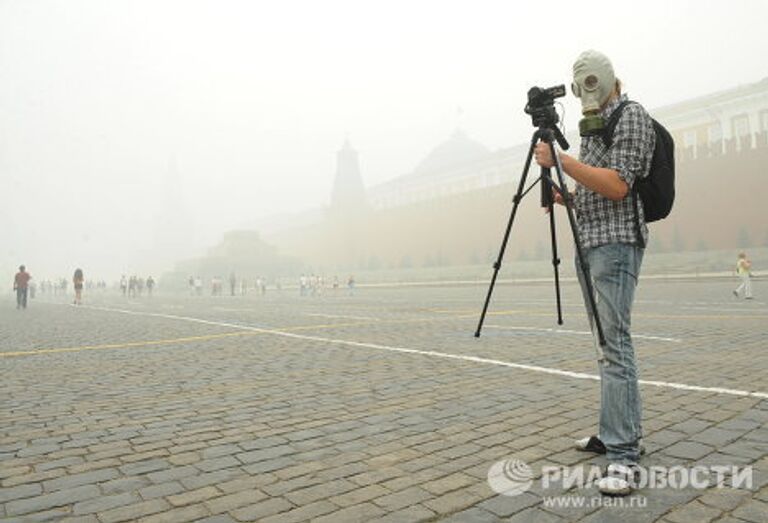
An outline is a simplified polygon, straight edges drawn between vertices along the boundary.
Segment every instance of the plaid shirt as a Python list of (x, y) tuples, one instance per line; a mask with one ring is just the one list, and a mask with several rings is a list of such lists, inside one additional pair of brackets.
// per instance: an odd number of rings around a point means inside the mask
[[(653, 129), (651, 118), (642, 106), (633, 102), (625, 107), (615, 129), (612, 146), (607, 149), (601, 136), (588, 137), (582, 138), (580, 150), (580, 161), (591, 166), (616, 170), (621, 178), (631, 188), (638, 177), (645, 178), (648, 174), (655, 145), (655, 133)], [(622, 201), (613, 201), (577, 183), (576, 189), (575, 206), (583, 248), (589, 248), (611, 243), (638, 244), (635, 223), (635, 213), (631, 189)], [(627, 100), (627, 95), (622, 95), (606, 106), (602, 113), (606, 121), (621, 102)], [(644, 218), (642, 206), (638, 200), (640, 227), (646, 246), (648, 241), (648, 231)]]

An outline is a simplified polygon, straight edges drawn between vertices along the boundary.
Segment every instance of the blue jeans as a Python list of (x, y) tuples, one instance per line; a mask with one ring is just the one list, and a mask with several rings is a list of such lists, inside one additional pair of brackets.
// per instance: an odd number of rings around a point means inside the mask
[(27, 298), (28, 288), (16, 288), (17, 296), (17, 308), (27, 308)]
[[(644, 252), (642, 248), (628, 244), (612, 243), (584, 250), (584, 255), (589, 265), (596, 297), (597, 308), (607, 345), (601, 348), (595, 340), (599, 355), (598, 360), (601, 380), (601, 405), (599, 425), (599, 436), (607, 448), (607, 458), (611, 461), (626, 463), (637, 463), (639, 459), (639, 441), (642, 436), (641, 413), (641, 400), (639, 392), (637, 367), (630, 333), (632, 305)], [(576, 266), (591, 327), (597, 338), (583, 275), (577, 257)]]

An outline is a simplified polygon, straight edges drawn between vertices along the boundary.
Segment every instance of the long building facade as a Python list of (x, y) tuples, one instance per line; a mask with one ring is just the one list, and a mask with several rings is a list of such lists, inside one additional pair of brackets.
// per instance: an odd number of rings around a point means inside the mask
[[(348, 142), (339, 153), (333, 204), (320, 220), (310, 225), (285, 230), (277, 237), (267, 237), (285, 251), (323, 269), (421, 267), (485, 263), (494, 257), (511, 208), (511, 202), (528, 149), (528, 143), (493, 151), (458, 131), (437, 147), (410, 173), (361, 191), (362, 180), (357, 163), (357, 155)], [(651, 225), (651, 248), (660, 251), (717, 249), (768, 245), (768, 225), (763, 208), (762, 188), (768, 163), (768, 79), (653, 110), (651, 114), (669, 129), (676, 141), (677, 198), (671, 217)], [(507, 252), (510, 257), (542, 259), (548, 255), (549, 230), (535, 194), (523, 202)], [(562, 235), (568, 228), (562, 212), (557, 222)], [(578, 136), (568, 136), (574, 150), (578, 150)]]
[[(651, 115), (669, 129), (675, 139), (679, 162), (705, 157), (720, 156), (763, 146), (768, 126), (768, 78), (754, 84), (739, 87), (653, 110)], [(368, 189), (368, 200), (377, 208), (389, 208), (446, 196), (515, 182), (520, 174), (529, 145), (524, 144), (491, 152), (458, 130), (451, 138), (435, 148), (413, 172)], [(567, 136), (573, 150), (578, 150), (579, 134), (572, 133)]]

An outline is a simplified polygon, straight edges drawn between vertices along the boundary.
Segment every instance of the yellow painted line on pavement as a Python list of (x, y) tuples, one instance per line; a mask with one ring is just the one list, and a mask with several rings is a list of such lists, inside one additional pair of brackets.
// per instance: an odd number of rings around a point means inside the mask
[[(230, 333), (168, 339), (158, 340), (152, 340), (137, 342), (131, 342), (97, 345), (77, 346), (71, 347), (40, 349), (34, 350), (7, 352), (0, 353), (0, 358), (26, 356), (47, 354), (102, 350), (133, 348), (138, 348), (150, 346), (169, 345), (181, 344), (190, 342), (205, 341), (231, 337), (255, 336), (262, 333), (257, 332), (240, 331)], [(294, 329), (299, 330), (307, 328), (324, 328), (333, 327), (333, 325), (318, 325), (316, 326), (309, 326), (297, 327)]]
[[(58, 353), (131, 348), (138, 348), (152, 346), (180, 344), (190, 342), (211, 340), (229, 337), (241, 336), (253, 336), (261, 334), (260, 332), (246, 331), (237, 332), (160, 340), (155, 340), (98, 345), (43, 349), (0, 353), (0, 358), (7, 357), (16, 357)], [(357, 327), (373, 325), (419, 323), (443, 321), (455, 318), (461, 318), (466, 316), (457, 316), (453, 317), (429, 318), (414, 318), (399, 320), (382, 320), (339, 323), (313, 324), (271, 329), (275, 331), (288, 333), (294, 331), (320, 330), (347, 327)]]
[[(439, 314), (464, 316), (467, 315), (475, 315), (479, 316), (481, 309), (481, 305), (474, 309), (457, 309), (453, 310), (447, 309), (430, 309), (427, 311)], [(489, 309), (486, 315), (503, 315), (526, 314), (548, 311), (550, 309), (518, 309), (496, 310)]]
[(282, 332), (299, 331), (306, 330), (325, 329), (354, 326), (362, 326), (375, 324), (379, 324), (382, 322), (348, 322), (344, 323), (313, 324), (281, 328), (276, 328), (274, 329)]
[[(208, 338), (230, 336), (249, 333), (284, 337), (292, 339), (352, 347), (386, 351), (395, 353), (408, 354), (472, 363), (493, 365), (578, 379), (591, 380), (599, 380), (600, 376), (574, 371), (491, 359), (459, 354), (392, 346), (367, 342), (329, 338), (293, 333), (280, 330), (221, 322), (199, 318), (157, 313), (141, 312), (103, 307), (83, 307), (87, 309), (147, 317), (155, 317), (235, 329), (242, 329), (238, 332), (197, 337), (195, 338)], [(712, 387), (661, 381), (639, 380), (640, 384), (664, 388), (768, 399), (768, 392)], [(39, 351), (26, 351), (23, 355), (36, 355)], [(160, 340), (170, 343), (174, 342), (178, 343), (178, 340)], [(58, 350), (68, 351), (79, 350), (76, 348)], [(417, 321), (433, 321), (436, 319), (422, 319)], [(138, 342), (146, 345), (153, 342)], [(446, 319), (457, 318), (446, 316)], [(312, 326), (317, 328), (322, 326)]]
[(768, 315), (743, 315), (739, 314), (729, 315), (686, 315), (664, 314), (634, 313), (632, 316), (659, 319), (712, 319), (735, 320), (764, 320), (768, 319)]
[(351, 315), (335, 314), (313, 313), (307, 313), (308, 316), (328, 318), (338, 318), (358, 320), (375, 321), (380, 321), (380, 318), (368, 316), (359, 316)]
[[(184, 344), (182, 343), (212, 340), (230, 337), (255, 336), (263, 333), (250, 331), (239, 331), (235, 332), (168, 339), (96, 345), (41, 349), (9, 352), (0, 352), (0, 358), (28, 356), (47, 354), (79, 352), (84, 351), (138, 348), (152, 346)], [(297, 326), (274, 329), (276, 331), (285, 332), (335, 328), (352, 326), (379, 325), (383, 323), (401, 323), (419, 321), (431, 321), (435, 319), (412, 320), (394, 320), (386, 322), (379, 321), (317, 324)]]
[[(733, 314), (727, 315), (671, 314), (665, 314), (634, 312), (632, 317), (639, 317), (659, 319), (711, 319), (734, 320), (764, 320), (768, 319), (768, 315), (755, 315)], [(538, 316), (550, 316), (553, 314), (552, 310), (544, 309), (514, 309), (510, 310), (489, 310), (486, 316), (505, 316), (509, 315)], [(468, 310), (458, 310), (452, 311), (445, 309), (432, 309), (431, 312), (445, 314), (455, 313), (457, 318), (479, 316), (479, 309), (470, 315)]]
[[(291, 339), (358, 348), (370, 349), (395, 353), (415, 355), (463, 362), (498, 366), (577, 379), (599, 381), (601, 376), (549, 367), (497, 360), (467, 355), (386, 345), (368, 342), (331, 338), (287, 332), (271, 329), (229, 323), (192, 317), (146, 312), (141, 312), (103, 307), (89, 307), (90, 309), (123, 314), (169, 319), (207, 325), (238, 329)], [(748, 397), (768, 399), (768, 392), (712, 387), (680, 383), (650, 380), (638, 380), (639, 384), (663, 388)]]
[[(0, 358), (99, 350), (121, 349), (180, 344), (191, 342), (212, 340), (233, 337), (254, 336), (262, 333), (251, 331), (238, 331), (236, 332), (169, 339), (70, 347), (8, 352), (0, 353)], [(453, 310), (445, 309), (433, 309), (430, 311), (443, 314), (445, 316), (428, 318), (414, 318), (395, 320), (358, 321), (354, 322), (301, 325), (270, 329), (275, 332), (283, 332), (321, 330), (348, 327), (362, 327), (372, 325), (388, 325), (435, 322), (460, 319), (472, 319), (477, 317), (477, 312), (464, 309)], [(635, 313), (635, 316), (652, 318), (675, 319), (766, 319), (766, 316), (720, 315), (671, 315)], [(513, 315), (536, 316), (550, 316), (553, 312), (543, 309), (512, 309), (510, 310), (489, 311), (488, 316), (509, 316)]]
[(147, 346), (176, 344), (197, 341), (202, 341), (229, 337), (254, 335), (259, 333), (238, 331), (229, 333), (177, 338), (173, 339), (155, 340), (109, 344), (45, 349), (22, 351), (6, 352), (0, 353), (0, 357), (10, 357), (34, 355), (99, 350), (142, 347)]
[(345, 327), (365, 326), (376, 325), (374, 326), (416, 323), (422, 323), (437, 322), (460, 318), (468, 317), (470, 316), (444, 316), (446, 317), (426, 318), (414, 318), (395, 320), (381, 320), (362, 322), (364, 321), (356, 322), (329, 324), (309, 325), (296, 327), (278, 328), (274, 330), (285, 332), (308, 330)]
[[(514, 315), (535, 316), (552, 316), (555, 309), (554, 306), (550, 309), (541, 308), (537, 309), (520, 309), (498, 310), (488, 310), (485, 316), (510, 316)], [(447, 310), (434, 309), (429, 312), (432, 312), (447, 315), (457, 318), (479, 317), (481, 310), (481, 306), (476, 309)], [(576, 307), (576, 305), (572, 305), (569, 307)]]

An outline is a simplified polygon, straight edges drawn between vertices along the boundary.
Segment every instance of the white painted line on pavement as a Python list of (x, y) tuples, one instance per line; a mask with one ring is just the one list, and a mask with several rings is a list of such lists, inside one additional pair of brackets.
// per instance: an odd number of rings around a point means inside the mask
[[(84, 306), (80, 308), (140, 316), (156, 317), (245, 330), (266, 334), (302, 340), (365, 348), (440, 358), (507, 367), (579, 379), (599, 381), (600, 377), (596, 375), (553, 368), (502, 361), (485, 358), (390, 346), (365, 342), (359, 342), (299, 334), (282, 331), (183, 316), (117, 309), (105, 307)], [(700, 386), (661, 381), (639, 380), (639, 384), (663, 388), (761, 398), (768, 399), (768, 393), (764, 392)]]

